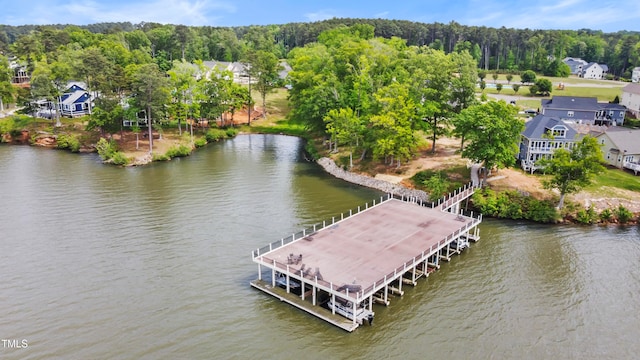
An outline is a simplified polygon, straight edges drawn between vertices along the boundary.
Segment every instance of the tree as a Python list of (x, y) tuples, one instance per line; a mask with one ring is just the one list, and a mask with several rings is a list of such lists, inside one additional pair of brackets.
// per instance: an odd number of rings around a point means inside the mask
[(335, 150), (337, 150), (339, 143), (348, 143), (350, 150), (350, 168), (353, 168), (353, 155), (354, 149), (358, 146), (362, 139), (365, 128), (361, 118), (359, 118), (353, 110), (349, 108), (342, 108), (337, 110), (335, 109), (330, 110), (325, 117), (325, 121), (327, 124), (327, 132), (334, 138), (336, 143)]
[(526, 70), (528, 71), (524, 71), (521, 75), (521, 81), (523, 84), (526, 83), (534, 83), (536, 79), (536, 75), (534, 71), (530, 70)]
[(552, 84), (550, 80), (543, 78), (541, 78), (536, 80), (534, 85), (530, 88), (531, 93), (535, 95), (537, 94), (541, 94), (544, 96), (549, 96), (552, 90)]
[(544, 168), (545, 173), (550, 173), (552, 177), (542, 182), (545, 189), (557, 189), (560, 193), (560, 199), (557, 207), (560, 209), (564, 206), (565, 195), (577, 192), (584, 187), (590, 184), (594, 176), (604, 171), (602, 153), (596, 138), (590, 136), (586, 136), (575, 144), (571, 150), (563, 148), (556, 149), (551, 158), (541, 159), (536, 164)]
[(496, 84), (496, 89), (498, 93), (500, 93), (503, 87), (503, 85), (501, 84)]
[(514, 76), (510, 73), (509, 73), (506, 75), (506, 79), (508, 83), (509, 85), (511, 81), (512, 81), (513, 77)]
[(425, 185), (429, 191), (429, 198), (432, 202), (436, 199), (442, 198), (447, 192), (447, 179), (444, 178), (441, 172), (438, 172), (422, 183)]
[(478, 73), (478, 79), (479, 77), (480, 81), (484, 81), (485, 78), (487, 74), (487, 71), (485, 70), (479, 70)]
[(196, 70), (193, 66), (183, 59), (180, 61), (174, 59), (173, 68), (168, 71), (170, 82), (172, 89), (171, 93), (173, 102), (172, 111), (174, 115), (178, 120), (179, 133), (181, 136), (182, 132), (181, 121), (187, 117), (187, 102), (190, 100), (192, 92), (196, 82), (195, 76)]
[(153, 137), (152, 128), (154, 117), (158, 118), (164, 106), (168, 101), (169, 94), (168, 89), (168, 81), (164, 74), (156, 64), (147, 64), (139, 66), (135, 66), (131, 74), (131, 83), (134, 106), (140, 109), (144, 109), (146, 113), (149, 142), (149, 153), (153, 153)]
[(517, 111), (515, 107), (508, 105), (505, 101), (501, 100), (474, 105), (462, 111), (459, 116), (468, 123), (467, 137), (470, 143), (462, 150), (462, 156), (476, 162), (483, 163), (484, 167), (489, 171), (495, 167), (499, 168), (512, 165), (515, 161), (521, 132), (524, 128), (524, 122), (516, 117)]
[(496, 83), (499, 76), (498, 72), (494, 72), (492, 75), (493, 80), (494, 78), (494, 83)]
[(9, 63), (6, 57), (0, 55), (0, 111), (4, 111), (4, 103), (9, 104), (14, 102), (14, 95), (16, 92), (12, 84), (11, 83), (11, 79), (13, 74), (10, 68)]
[(277, 86), (278, 74), (281, 67), (277, 58), (272, 52), (261, 50), (255, 52), (251, 52), (248, 56), (248, 70), (250, 77), (250, 81), (255, 78), (255, 89), (261, 94), (263, 109), (263, 118), (266, 118), (266, 95)]
[(519, 90), (520, 86), (519, 84), (512, 84), (512, 88), (514, 92), (515, 93), (517, 94)]

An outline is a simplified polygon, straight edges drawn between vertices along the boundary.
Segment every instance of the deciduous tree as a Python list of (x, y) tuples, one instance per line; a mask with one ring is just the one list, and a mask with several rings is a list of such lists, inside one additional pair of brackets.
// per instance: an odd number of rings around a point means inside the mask
[(594, 176), (604, 171), (602, 152), (601, 153), (600, 146), (595, 138), (590, 136), (585, 136), (570, 149), (560, 148), (555, 150), (551, 158), (538, 160), (537, 165), (544, 167), (544, 173), (551, 174), (551, 178), (543, 181), (543, 186), (547, 189), (556, 189), (560, 192), (560, 197), (557, 208), (563, 208), (566, 195), (577, 192), (592, 182)]

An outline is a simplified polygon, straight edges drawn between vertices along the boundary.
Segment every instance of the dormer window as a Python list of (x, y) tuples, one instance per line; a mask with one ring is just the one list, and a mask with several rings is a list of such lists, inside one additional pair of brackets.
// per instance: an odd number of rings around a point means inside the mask
[(574, 117), (574, 111), (568, 111), (567, 114), (568, 117)]
[(565, 138), (566, 136), (567, 129), (565, 126), (557, 125), (550, 129), (549, 130), (549, 134), (554, 138)]

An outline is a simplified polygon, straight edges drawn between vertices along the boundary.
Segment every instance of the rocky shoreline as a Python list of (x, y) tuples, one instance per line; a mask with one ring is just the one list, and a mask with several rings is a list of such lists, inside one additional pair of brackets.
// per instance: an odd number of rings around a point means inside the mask
[(345, 170), (336, 165), (332, 159), (324, 157), (317, 160), (317, 163), (327, 172), (335, 177), (339, 178), (348, 182), (378, 190), (383, 192), (406, 197), (412, 197), (424, 202), (428, 201), (428, 195), (425, 191), (413, 189), (410, 189), (401, 185), (391, 183), (383, 180), (372, 178), (368, 176), (353, 173)]

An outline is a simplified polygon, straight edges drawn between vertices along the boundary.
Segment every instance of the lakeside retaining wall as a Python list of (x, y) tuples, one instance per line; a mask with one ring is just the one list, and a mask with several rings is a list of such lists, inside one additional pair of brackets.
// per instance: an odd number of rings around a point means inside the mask
[(379, 190), (386, 193), (389, 193), (406, 197), (413, 197), (424, 202), (428, 201), (428, 196), (426, 192), (421, 190), (410, 189), (400, 185), (358, 174), (352, 173), (343, 169), (336, 165), (334, 161), (327, 157), (323, 157), (316, 161), (318, 164), (323, 167), (325, 171), (336, 177), (349, 182), (359, 185)]

